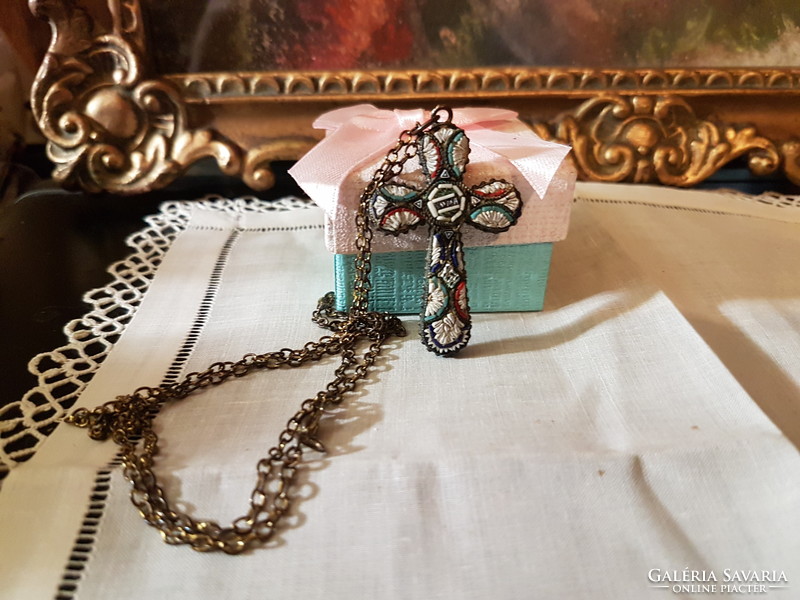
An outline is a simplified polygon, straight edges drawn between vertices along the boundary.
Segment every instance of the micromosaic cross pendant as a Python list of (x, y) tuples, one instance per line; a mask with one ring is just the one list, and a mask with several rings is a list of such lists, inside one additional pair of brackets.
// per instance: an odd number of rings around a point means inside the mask
[(380, 231), (393, 235), (405, 233), (425, 222), (429, 226), (429, 240), (425, 274), (426, 288), (420, 322), (422, 340), (427, 349), (441, 356), (453, 355), (466, 346), (470, 338), (471, 320), (468, 301), (461, 227), (465, 222), (481, 230), (494, 233), (506, 231), (516, 223), (521, 213), (522, 205), (517, 189), (507, 181), (494, 179), (469, 188), (464, 185), (463, 179), (469, 158), (469, 141), (464, 131), (451, 123), (451, 112), (447, 108), (448, 118), (438, 121), (435, 110), (429, 126), (424, 126), (416, 139), (416, 151), (426, 183), (422, 189), (406, 182), (391, 180), (378, 188), (370, 203), (372, 217)]

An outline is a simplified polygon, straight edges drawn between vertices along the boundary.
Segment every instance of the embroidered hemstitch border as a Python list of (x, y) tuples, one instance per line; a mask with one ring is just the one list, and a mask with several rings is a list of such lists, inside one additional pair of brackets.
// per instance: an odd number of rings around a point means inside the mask
[[(82, 299), (92, 307), (82, 318), (71, 321), (63, 328), (68, 342), (52, 351), (37, 355), (29, 362), (28, 369), (37, 379), (37, 385), (26, 393), (21, 400), (12, 402), (0, 408), (0, 481), (18, 464), (29, 460), (43, 441), (55, 430), (63, 416), (75, 403), (135, 314), (164, 256), (176, 237), (189, 226), (192, 207), (229, 214), (281, 212), (313, 206), (308, 200), (290, 197), (269, 201), (248, 197), (230, 199), (217, 196), (208, 196), (198, 200), (172, 201), (162, 204), (159, 214), (145, 217), (146, 227), (128, 238), (125, 243), (134, 250), (128, 257), (111, 265), (107, 270), (114, 278), (107, 286), (88, 291)], [(305, 229), (309, 226), (299, 226), (295, 228), (277, 227), (274, 230)], [(273, 229), (257, 228), (260, 232)]]

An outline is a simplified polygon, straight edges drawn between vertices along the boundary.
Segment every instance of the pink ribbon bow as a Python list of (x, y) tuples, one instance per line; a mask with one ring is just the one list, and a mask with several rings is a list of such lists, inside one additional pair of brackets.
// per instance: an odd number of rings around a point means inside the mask
[[(352, 172), (368, 164), (377, 163), (394, 144), (401, 133), (426, 120), (430, 114), (422, 109), (410, 110), (381, 110), (368, 103), (334, 110), (323, 114), (313, 122), (314, 128), (327, 130), (327, 136), (288, 171), (305, 192), (331, 217), (339, 201), (342, 184)], [(471, 107), (453, 110), (453, 123), (466, 131), (473, 149), (477, 146), (510, 162), (528, 182), (538, 197), (543, 197), (570, 148), (563, 145), (544, 141), (518, 120), (516, 112), (504, 109)]]

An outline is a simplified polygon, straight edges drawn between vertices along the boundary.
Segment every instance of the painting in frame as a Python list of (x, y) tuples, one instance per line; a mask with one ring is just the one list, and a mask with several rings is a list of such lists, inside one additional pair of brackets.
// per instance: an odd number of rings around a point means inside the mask
[(543, 137), (570, 144), (581, 179), (644, 182), (684, 186), (697, 185), (732, 160), (743, 156), (754, 175), (782, 174), (800, 184), (800, 118), (796, 109), (800, 92), (800, 70), (793, 63), (800, 54), (800, 5), (793, 0), (768, 0), (756, 3), (733, 0), (564, 0), (461, 0), (209, 0), (203, 3), (187, 0), (31, 0), (33, 12), (50, 21), (54, 36), (34, 87), (32, 105), (56, 166), (55, 176), (67, 185), (132, 194), (167, 184), (200, 157), (214, 157), (222, 171), (239, 177), (256, 190), (272, 185), (271, 162), (299, 158), (322, 135), (310, 126), (317, 114), (341, 105), (368, 102), (387, 107), (490, 104), (513, 108)]

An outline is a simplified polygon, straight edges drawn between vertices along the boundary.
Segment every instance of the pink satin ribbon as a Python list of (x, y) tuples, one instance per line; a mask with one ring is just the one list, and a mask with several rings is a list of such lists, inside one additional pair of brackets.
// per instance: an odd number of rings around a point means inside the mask
[[(305, 192), (330, 215), (334, 215), (334, 208), (340, 201), (340, 188), (351, 173), (369, 164), (377, 163), (394, 144), (401, 133), (428, 119), (429, 113), (420, 109), (412, 110), (381, 110), (368, 103), (330, 111), (320, 116), (313, 124), (314, 128), (327, 130), (326, 137), (288, 171)], [(504, 109), (471, 107), (453, 110), (453, 123), (466, 131), (472, 146), (481, 146), (487, 151), (508, 160), (530, 184), (539, 198), (544, 196), (556, 172), (570, 149), (568, 146), (544, 141), (518, 120), (516, 112)]]

